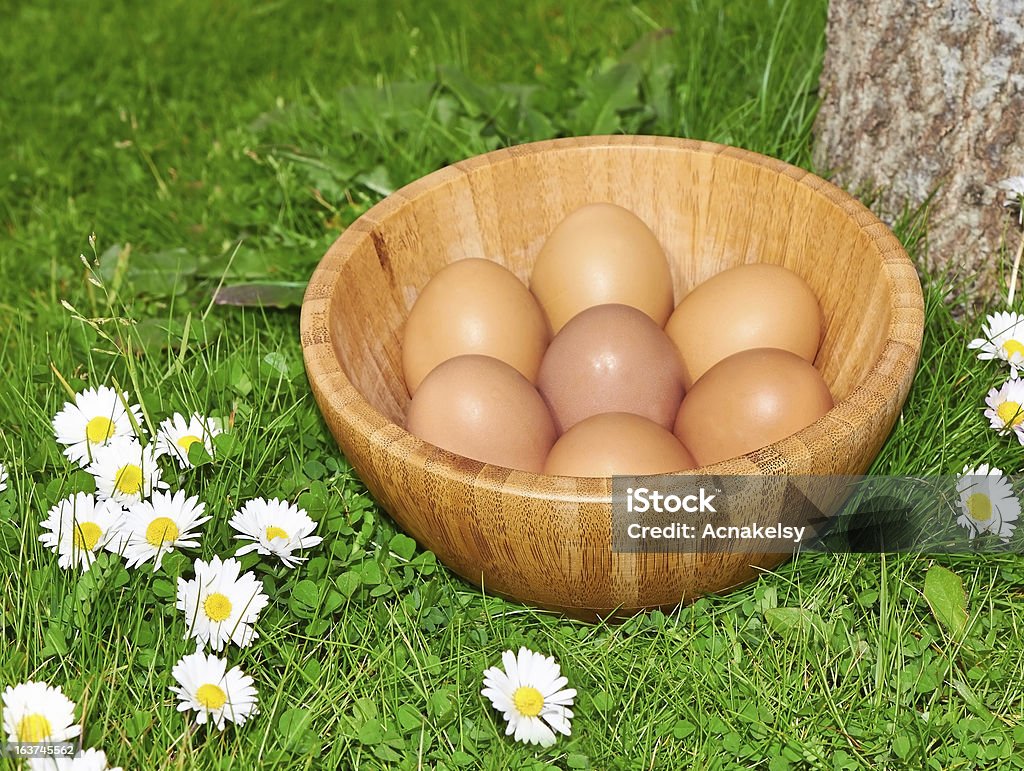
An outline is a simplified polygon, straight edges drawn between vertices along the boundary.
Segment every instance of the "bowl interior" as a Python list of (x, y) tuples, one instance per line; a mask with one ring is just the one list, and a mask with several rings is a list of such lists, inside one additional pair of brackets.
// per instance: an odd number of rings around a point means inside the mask
[(348, 233), (349, 257), (340, 270), (330, 312), (331, 338), (340, 367), (359, 393), (388, 420), (402, 426), (409, 399), (402, 375), (401, 339), (405, 320), (422, 287), (446, 264), (464, 258), (483, 258), (503, 264), (527, 284), (534, 260), (548, 234), (568, 213), (588, 202), (609, 201), (635, 212), (656, 233), (669, 259), (677, 302), (695, 285), (724, 269), (743, 263), (763, 262), (782, 265), (801, 275), (816, 293), (823, 308), (826, 330), (816, 361), (837, 402), (846, 398), (865, 378), (884, 348), (892, 320), (892, 284), (883, 264), (886, 260), (859, 215), (867, 213), (813, 176), (782, 163), (716, 145), (618, 145), (610, 142), (594, 146), (555, 146), (543, 152), (502, 151), (448, 167), (401, 190), (366, 214)]

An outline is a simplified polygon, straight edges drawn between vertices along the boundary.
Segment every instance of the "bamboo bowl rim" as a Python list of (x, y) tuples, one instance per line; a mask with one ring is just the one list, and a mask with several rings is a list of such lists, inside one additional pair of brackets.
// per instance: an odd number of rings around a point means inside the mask
[(417, 461), (426, 473), (499, 494), (607, 505), (611, 501), (612, 477), (555, 477), (486, 464), (436, 447), (411, 434), (383, 414), (360, 393), (346, 375), (334, 351), (330, 326), (331, 306), (342, 268), (359, 246), (394, 212), (456, 177), (468, 175), (476, 169), (535, 154), (592, 149), (627, 149), (637, 152), (684, 152), (727, 157), (784, 175), (835, 205), (859, 227), (881, 257), (881, 270), (888, 282), (890, 316), (881, 351), (860, 382), (821, 419), (794, 435), (742, 456), (674, 474), (682, 476), (742, 474), (765, 474), (764, 453), (777, 457), (780, 474), (801, 473), (800, 463), (793, 467), (782, 445), (794, 439), (803, 442), (808, 458), (832, 451), (836, 441), (854, 441), (859, 429), (877, 413), (878, 396), (908, 389), (919, 357), (923, 330), (923, 296), (916, 270), (898, 239), (887, 226), (853, 196), (807, 170), (755, 152), (716, 143), (670, 137), (635, 135), (616, 135), (553, 139), (508, 147), (466, 159), (434, 171), (406, 185), (374, 205), (349, 226), (329, 248), (312, 275), (302, 304), (300, 330), (307, 375), (321, 409), (401, 463)]

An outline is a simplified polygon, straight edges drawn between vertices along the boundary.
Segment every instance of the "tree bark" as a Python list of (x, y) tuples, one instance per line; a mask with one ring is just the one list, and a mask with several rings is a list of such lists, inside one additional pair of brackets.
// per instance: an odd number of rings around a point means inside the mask
[(930, 210), (926, 267), (935, 275), (962, 274), (979, 302), (1005, 294), (1010, 264), (1021, 235), (1015, 216), (1001, 205), (1005, 196), (994, 185), (1007, 177), (1024, 174), (1024, 0), (831, 0), (828, 14), (827, 47), (821, 82), (822, 103), (816, 122), (815, 163), (847, 188), (874, 191), (878, 212), (889, 220), (905, 206), (918, 207), (934, 192)]

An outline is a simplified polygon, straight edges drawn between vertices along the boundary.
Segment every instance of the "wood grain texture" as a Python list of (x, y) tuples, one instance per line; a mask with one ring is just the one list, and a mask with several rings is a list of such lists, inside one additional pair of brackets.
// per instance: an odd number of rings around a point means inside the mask
[[(502, 149), (443, 168), (397, 191), (362, 216), (330, 247), (311, 279), (302, 308), (301, 333), (307, 372), (316, 400), (336, 440), (373, 495), (402, 528), (459, 575), (485, 591), (582, 618), (631, 614), (647, 608), (668, 607), (745, 583), (784, 559), (776, 554), (628, 554), (611, 552), (611, 480), (544, 476), (479, 463), (429, 445), (402, 429), (408, 398), (402, 377), (400, 335), (410, 308), (428, 279), (449, 261), (473, 257), (497, 261), (525, 281), (545, 237), (567, 213), (588, 202), (609, 201), (632, 210), (649, 224), (669, 255), (677, 303), (690, 287), (728, 267), (753, 261), (781, 264), (803, 276), (821, 300), (827, 326), (816, 363), (835, 396), (837, 406), (807, 429), (761, 450), (702, 470), (712, 474), (782, 475), (863, 474), (879, 450), (906, 398), (919, 358), (924, 306), (918, 276), (897, 239), (864, 206), (838, 188), (799, 168), (737, 148), (665, 137), (611, 136), (559, 139)], [(749, 507), (754, 520), (771, 522), (783, 506), (780, 486), (771, 482)]]

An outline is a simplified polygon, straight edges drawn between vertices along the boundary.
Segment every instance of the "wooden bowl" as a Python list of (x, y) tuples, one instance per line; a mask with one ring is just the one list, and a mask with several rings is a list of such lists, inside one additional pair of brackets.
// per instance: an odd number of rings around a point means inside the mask
[(542, 476), (476, 462), (422, 441), (403, 429), (408, 397), (402, 374), (401, 342), (404, 322), (421, 289), (443, 265), (464, 258), (485, 258), (503, 264), (526, 283), (543, 240), (568, 213), (589, 202), (610, 201), (635, 212), (654, 230), (670, 259), (676, 300), (699, 282), (731, 266), (753, 262), (778, 263), (802, 275), (820, 299), (827, 328), (816, 362), (835, 398), (836, 406), (818, 421), (793, 436), (745, 456), (706, 467), (708, 474), (853, 475), (865, 473), (892, 427), (908, 393), (920, 351), (923, 322), (922, 293), (917, 273), (895, 236), (857, 200), (811, 173), (765, 156), (717, 144), (662, 137), (610, 136), (559, 139), (501, 149), (445, 167), (396, 191), (353, 223), (329, 249), (311, 279), (302, 307), (301, 334), (308, 377), (319, 406), (339, 446), (377, 500), (407, 532), (457, 574), (485, 591), (580, 618), (632, 614), (644, 609), (668, 607), (745, 583), (783, 560), (783, 555), (740, 553), (613, 553), (611, 546), (611, 479)]

